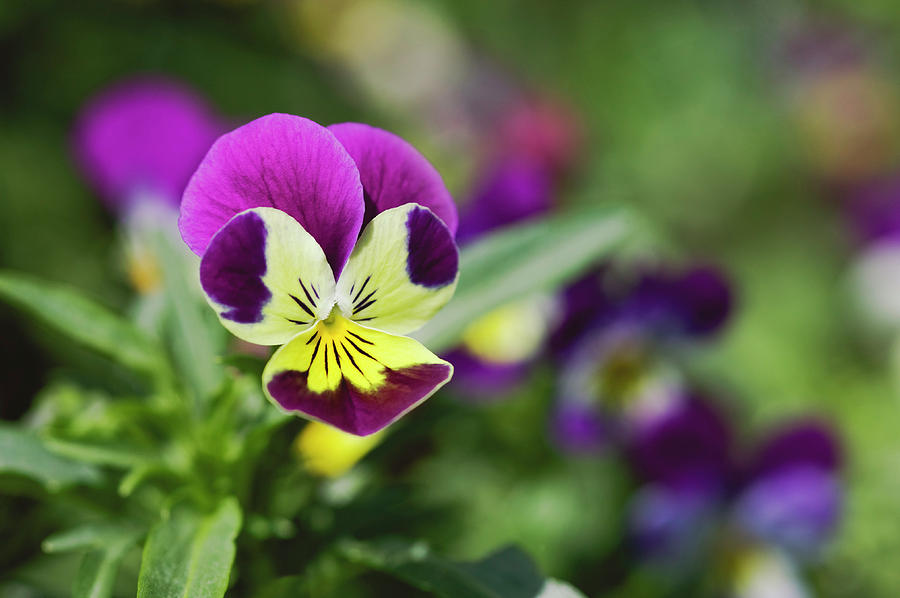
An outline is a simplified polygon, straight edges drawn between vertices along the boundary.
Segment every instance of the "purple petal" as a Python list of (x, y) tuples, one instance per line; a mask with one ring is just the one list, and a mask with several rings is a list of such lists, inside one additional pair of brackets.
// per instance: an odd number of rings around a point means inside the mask
[(253, 121), (219, 138), (212, 147), (188, 185), (184, 195), (179, 224), (183, 238), (191, 249), (200, 256), (204, 253), (213, 235), (235, 214), (254, 207), (274, 207), (292, 216), (312, 235), (322, 248), (336, 276), (340, 273), (357, 239), (364, 212), (363, 194), (358, 172), (350, 155), (327, 129), (305, 118), (283, 114), (271, 114)]
[(332, 309), (335, 286), (332, 271), (320, 246), (289, 214), (273, 208), (253, 208), (232, 218), (212, 239), (200, 263), (200, 281), (209, 302), (226, 328), (243, 340), (264, 345), (285, 344), (317, 319), (327, 318)]
[(812, 555), (828, 540), (834, 531), (841, 513), (842, 495), (840, 485), (833, 474), (815, 467), (795, 466), (761, 478), (743, 493), (736, 507), (736, 516), (740, 524), (748, 531), (763, 541), (776, 544), (798, 555)]
[(728, 482), (732, 472), (730, 429), (721, 413), (710, 402), (697, 398), (691, 398), (684, 401), (680, 406), (669, 411), (658, 419), (635, 433), (630, 451), (631, 457), (637, 469), (645, 479), (673, 487), (691, 486), (707, 488), (720, 488)]
[(841, 466), (841, 450), (833, 429), (826, 423), (814, 420), (806, 420), (789, 424), (773, 434), (760, 449), (748, 472), (748, 478), (757, 478), (766, 476), (778, 471), (799, 466), (806, 466), (818, 468), (826, 472), (836, 472)]
[(676, 304), (680, 313), (684, 329), (687, 334), (702, 336), (710, 334), (722, 327), (732, 309), (733, 298), (730, 286), (722, 274), (717, 270), (708, 266), (700, 266), (692, 269), (683, 274), (674, 281), (672, 290), (675, 296)]
[(592, 333), (598, 328), (606, 325), (618, 315), (619, 305), (607, 287), (609, 271), (608, 265), (601, 265), (567, 287), (563, 294), (563, 303), (564, 315), (550, 339), (550, 347), (557, 356), (564, 358), (573, 351), (584, 337)]
[(521, 160), (507, 160), (494, 166), (478, 184), (461, 219), (457, 239), (461, 242), (473, 239), (493, 229), (521, 221), (546, 211), (550, 208), (552, 190), (550, 178), (546, 170), (529, 161)]
[(407, 242), (407, 272), (411, 281), (416, 284), (430, 288), (444, 287), (455, 280), (458, 272), (458, 251), (452, 236), (452, 232), (448, 235), (448, 227), (429, 210), (417, 207), (409, 212), (406, 224), (408, 233)]
[(263, 220), (256, 212), (248, 212), (233, 218), (223, 230), (223, 234), (216, 235), (204, 255), (200, 270), (200, 278), (203, 290), (217, 303), (227, 308), (220, 314), (223, 318), (239, 323), (247, 324), (260, 322), (263, 318), (262, 310), (271, 297), (271, 292), (261, 279), (267, 271), (266, 250), (267, 229)]
[(378, 213), (408, 203), (416, 203), (429, 208), (444, 222), (454, 235), (457, 228), (457, 213), (455, 204), (440, 175), (430, 163), (411, 145), (399, 137), (381, 129), (358, 123), (341, 123), (328, 127), (356, 162), (365, 195), (365, 213), (363, 227)]
[(179, 83), (161, 78), (138, 78), (116, 84), (89, 101), (80, 114), (74, 130), (74, 147), (78, 164), (104, 200), (114, 208), (123, 208), (140, 194), (154, 196), (175, 206), (179, 204), (184, 189), (193, 172), (224, 126), (201, 97)]

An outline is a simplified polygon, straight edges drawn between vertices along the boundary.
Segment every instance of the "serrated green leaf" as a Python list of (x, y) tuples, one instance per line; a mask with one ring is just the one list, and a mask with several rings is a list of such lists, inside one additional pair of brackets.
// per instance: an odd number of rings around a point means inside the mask
[(162, 354), (157, 344), (132, 324), (70, 286), (37, 279), (17, 272), (1, 271), (0, 276), (0, 297), (20, 308), (35, 319), (87, 347), (139, 372), (156, 372), (163, 366)]
[(19, 428), (13, 425), (0, 424), (0, 472), (11, 472), (32, 478), (39, 482), (49, 491), (56, 491), (73, 484), (97, 484), (101, 479), (100, 471), (90, 465), (62, 457), (50, 451), (36, 435), (30, 431)]
[(233, 497), (223, 501), (213, 513), (204, 514), (188, 508), (179, 508), (153, 528), (145, 544), (138, 583), (138, 598), (179, 597), (184, 598), (217, 598), (223, 596), (226, 589), (235, 552), (234, 541), (240, 529), (241, 523), (241, 508)]
[(533, 562), (526, 554), (516, 547), (506, 547), (477, 562), (454, 562), (435, 555), (422, 543), (391, 541), (378, 543), (346, 542), (341, 547), (342, 554), (352, 562), (391, 574), (418, 588), (445, 598), (537, 598), (545, 587), (545, 581)]
[(608, 207), (600, 210), (581, 210), (506, 229), (464, 248), (460, 255), (460, 278), (454, 297), (435, 318), (413, 336), (434, 351), (446, 350), (456, 344), (468, 324), (490, 310), (510, 301), (541, 291), (551, 290), (567, 282), (616, 248), (624, 246), (634, 228), (634, 218), (623, 209)]

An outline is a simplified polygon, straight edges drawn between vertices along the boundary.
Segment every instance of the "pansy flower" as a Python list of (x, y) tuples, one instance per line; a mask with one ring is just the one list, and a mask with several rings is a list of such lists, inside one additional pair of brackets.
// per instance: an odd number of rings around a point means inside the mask
[(199, 278), (210, 303), (227, 329), (247, 342), (279, 346), (263, 371), (263, 387), (270, 400), (285, 410), (361, 436), (377, 432), (419, 404), (451, 378), (452, 366), (406, 335), (428, 321), (452, 296), (457, 282), (458, 252), (453, 237), (457, 218), (452, 200), (436, 170), (406, 142), (386, 131), (351, 122), (325, 128), (303, 117), (272, 113), (218, 138), (187, 186), (181, 208), (180, 228), (186, 244), (202, 258)]
[(612, 265), (605, 265), (572, 284), (564, 294), (565, 315), (549, 342), (560, 364), (561, 372), (551, 432), (559, 447), (568, 452), (595, 451), (610, 442), (625, 441), (639, 427), (668, 412), (684, 393), (682, 377), (672, 356), (680, 349), (717, 332), (726, 320), (732, 304), (731, 291), (723, 276), (712, 267), (698, 266), (683, 270), (647, 266), (631, 279), (624, 279)]
[(840, 451), (834, 432), (827, 426), (817, 421), (796, 421), (784, 426), (765, 441), (746, 460), (736, 458), (736, 435), (720, 410), (712, 402), (694, 397), (635, 436), (629, 446), (629, 457), (637, 477), (646, 484), (633, 505), (631, 517), (633, 535), (644, 554), (665, 559), (679, 558), (676, 553), (686, 545), (692, 545), (694, 554), (703, 543), (709, 544), (709, 535), (700, 533), (716, 529), (735, 553), (753, 549), (777, 550), (798, 559), (806, 559), (817, 554), (835, 532), (841, 512)]

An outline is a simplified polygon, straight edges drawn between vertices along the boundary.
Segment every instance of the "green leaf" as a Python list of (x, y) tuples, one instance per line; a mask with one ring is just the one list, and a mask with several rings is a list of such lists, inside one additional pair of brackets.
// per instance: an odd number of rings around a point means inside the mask
[(78, 550), (104, 548), (124, 539), (135, 539), (139, 533), (135, 527), (109, 521), (98, 521), (80, 525), (67, 530), (55, 533), (45, 539), (41, 546), (46, 553), (57, 553)]
[(45, 443), (47, 448), (58, 455), (89, 463), (127, 469), (140, 465), (144, 465), (160, 460), (155, 456), (149, 453), (121, 443), (113, 444), (103, 444), (56, 438), (46, 438)]
[(37, 279), (24, 274), (8, 271), (0, 271), (0, 298), (12, 303), (40, 322), (86, 346), (134, 370), (142, 372), (154, 372), (159, 370), (163, 363), (162, 354), (157, 344), (137, 328), (105, 307), (88, 298), (70, 286)]
[(226, 589), (235, 552), (234, 541), (241, 527), (241, 512), (237, 502), (233, 497), (223, 501), (213, 513), (203, 514), (185, 507), (176, 510), (152, 529), (145, 545), (138, 582), (137, 598), (179, 597), (186, 598), (214, 598), (223, 596)]
[(613, 250), (624, 246), (636, 226), (633, 217), (622, 208), (608, 207), (601, 209), (571, 211), (553, 217), (503, 230), (464, 248), (460, 257), (460, 278), (454, 297), (436, 317), (413, 336), (434, 351), (442, 351), (456, 344), (468, 324), (485, 313), (508, 302), (537, 292), (552, 290), (572, 279)]
[(446, 598), (536, 598), (541, 595), (546, 582), (533, 562), (526, 554), (516, 547), (506, 547), (477, 562), (454, 562), (433, 555), (425, 544), (396, 541), (374, 543), (348, 542), (341, 544), (340, 550), (349, 561), (388, 573), (418, 588)]
[(100, 471), (89, 465), (62, 457), (50, 451), (34, 433), (9, 424), (0, 424), (0, 472), (9, 472), (26, 476), (37, 480), (49, 491), (57, 491), (67, 486), (78, 484), (97, 484), (101, 479)]
[(118, 528), (118, 534), (107, 536), (102, 546), (89, 551), (84, 556), (75, 579), (73, 587), (73, 598), (107, 598), (112, 595), (116, 576), (121, 562), (128, 550), (132, 548), (139, 536), (137, 531), (126, 528)]
[(204, 402), (223, 384), (224, 372), (220, 359), (227, 334), (207, 304), (199, 287), (199, 266), (180, 239), (174, 239), (168, 230), (155, 230), (153, 237), (154, 245), (163, 275), (166, 298), (167, 323), (167, 333), (177, 365), (197, 398)]

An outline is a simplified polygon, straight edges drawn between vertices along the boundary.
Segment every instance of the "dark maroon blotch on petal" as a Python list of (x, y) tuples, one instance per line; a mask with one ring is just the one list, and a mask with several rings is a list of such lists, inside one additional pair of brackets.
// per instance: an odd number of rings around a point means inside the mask
[(414, 284), (431, 288), (442, 287), (454, 281), (458, 270), (458, 250), (448, 229), (430, 210), (416, 206), (410, 212), (407, 219), (408, 241), (407, 273)]
[(267, 231), (262, 218), (256, 213), (250, 212), (234, 217), (213, 239), (201, 262), (200, 277), (203, 289), (213, 300), (229, 309), (221, 313), (221, 317), (240, 323), (254, 323), (262, 320), (262, 309), (271, 297), (271, 293), (262, 280), (267, 268), (265, 252)]
[(384, 383), (373, 394), (357, 388), (344, 379), (336, 390), (317, 393), (310, 391), (307, 384), (308, 373), (295, 370), (285, 371), (275, 375), (267, 384), (268, 392), (284, 409), (303, 413), (348, 433), (364, 436), (377, 432), (425, 397), (448, 376), (450, 368), (443, 364), (421, 364), (397, 370), (386, 369)]

